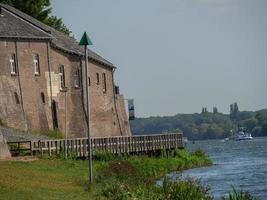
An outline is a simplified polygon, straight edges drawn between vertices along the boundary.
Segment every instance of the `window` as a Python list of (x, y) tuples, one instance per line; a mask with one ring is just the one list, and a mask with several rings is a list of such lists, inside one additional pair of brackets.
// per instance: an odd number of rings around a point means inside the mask
[(14, 93), (16, 104), (20, 104), (19, 96), (18, 96), (17, 92), (14, 92)]
[(17, 73), (16, 58), (15, 54), (12, 54), (10, 58), (10, 63), (11, 71), (11, 75), (16, 75)]
[(80, 75), (80, 71), (78, 68), (75, 73), (74, 80), (75, 89), (76, 88), (80, 88), (81, 84)]
[(34, 59), (33, 62), (34, 60), (34, 65), (35, 75), (40, 75), (40, 70), (39, 55), (37, 54), (34, 55)]
[(62, 64), (59, 68), (59, 78), (60, 86), (60, 90), (63, 90), (65, 87), (65, 78), (64, 67)]
[(99, 73), (96, 73), (97, 81), (97, 85), (101, 84), (100, 83), (100, 80)]
[(103, 82), (103, 93), (106, 93), (107, 91), (106, 78), (106, 74), (104, 73), (102, 74)]
[(45, 103), (45, 97), (44, 92), (41, 92), (41, 98), (43, 103)]
[(115, 94), (118, 94), (116, 95), (120, 94), (119, 87), (120, 86), (115, 86)]

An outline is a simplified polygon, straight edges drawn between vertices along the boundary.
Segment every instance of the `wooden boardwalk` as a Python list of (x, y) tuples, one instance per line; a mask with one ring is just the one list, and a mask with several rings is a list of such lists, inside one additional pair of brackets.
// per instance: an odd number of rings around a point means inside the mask
[[(182, 134), (165, 134), (151, 135), (129, 136), (110, 137), (92, 138), (92, 145), (93, 151), (102, 152), (109, 152), (113, 154), (125, 154), (123, 153), (131, 154), (144, 152), (150, 152), (162, 150), (167, 150), (179, 148), (183, 147), (182, 140)], [(56, 155), (65, 155), (65, 157), (69, 156), (84, 157), (88, 155), (88, 138), (74, 138), (72, 139), (55, 139), (47, 140), (31, 141), (27, 141), (13, 142), (13, 151), (28, 150), (32, 156), (34, 154), (39, 154), (42, 156), (47, 153), (49, 156)], [(18, 148), (14, 147), (14, 143), (17, 143)]]

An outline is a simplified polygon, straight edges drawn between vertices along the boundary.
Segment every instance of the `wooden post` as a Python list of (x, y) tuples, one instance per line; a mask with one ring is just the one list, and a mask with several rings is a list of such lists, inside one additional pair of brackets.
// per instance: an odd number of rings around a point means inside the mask
[(39, 147), (41, 156), (43, 159), (43, 150), (41, 141), (39, 139)]
[(30, 155), (33, 156), (33, 143), (34, 142), (30, 141)]

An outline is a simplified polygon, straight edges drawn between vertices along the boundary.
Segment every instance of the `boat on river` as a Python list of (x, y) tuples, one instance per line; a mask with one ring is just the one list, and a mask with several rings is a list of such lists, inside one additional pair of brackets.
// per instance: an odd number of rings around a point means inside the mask
[(251, 135), (251, 133), (241, 131), (239, 132), (235, 135), (234, 134), (234, 139), (235, 141), (248, 140), (252, 140), (253, 138)]
[(252, 133), (247, 132), (245, 128), (243, 127), (241, 127), (239, 131), (239, 132), (233, 134), (232, 130), (231, 133), (232, 133), (230, 137), (224, 140), (232, 140), (237, 141), (248, 140), (252, 140), (253, 138), (251, 134)]

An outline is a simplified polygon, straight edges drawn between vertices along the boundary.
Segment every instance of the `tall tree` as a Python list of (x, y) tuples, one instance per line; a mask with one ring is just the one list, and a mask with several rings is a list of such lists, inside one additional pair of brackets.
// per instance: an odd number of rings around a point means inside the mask
[(238, 114), (239, 110), (237, 103), (233, 103), (235, 104), (231, 104), (230, 107), (230, 119), (234, 121), (238, 120), (237, 119)]
[(218, 112), (218, 108), (217, 107), (213, 107), (213, 114), (217, 114)]
[(48, 25), (56, 29), (57, 30), (69, 35), (71, 32), (66, 26), (63, 22), (61, 18), (57, 18), (56, 16), (52, 16), (51, 13), (52, 10), (50, 0), (0, 0), (0, 3), (4, 3), (10, 5), (27, 14)]

